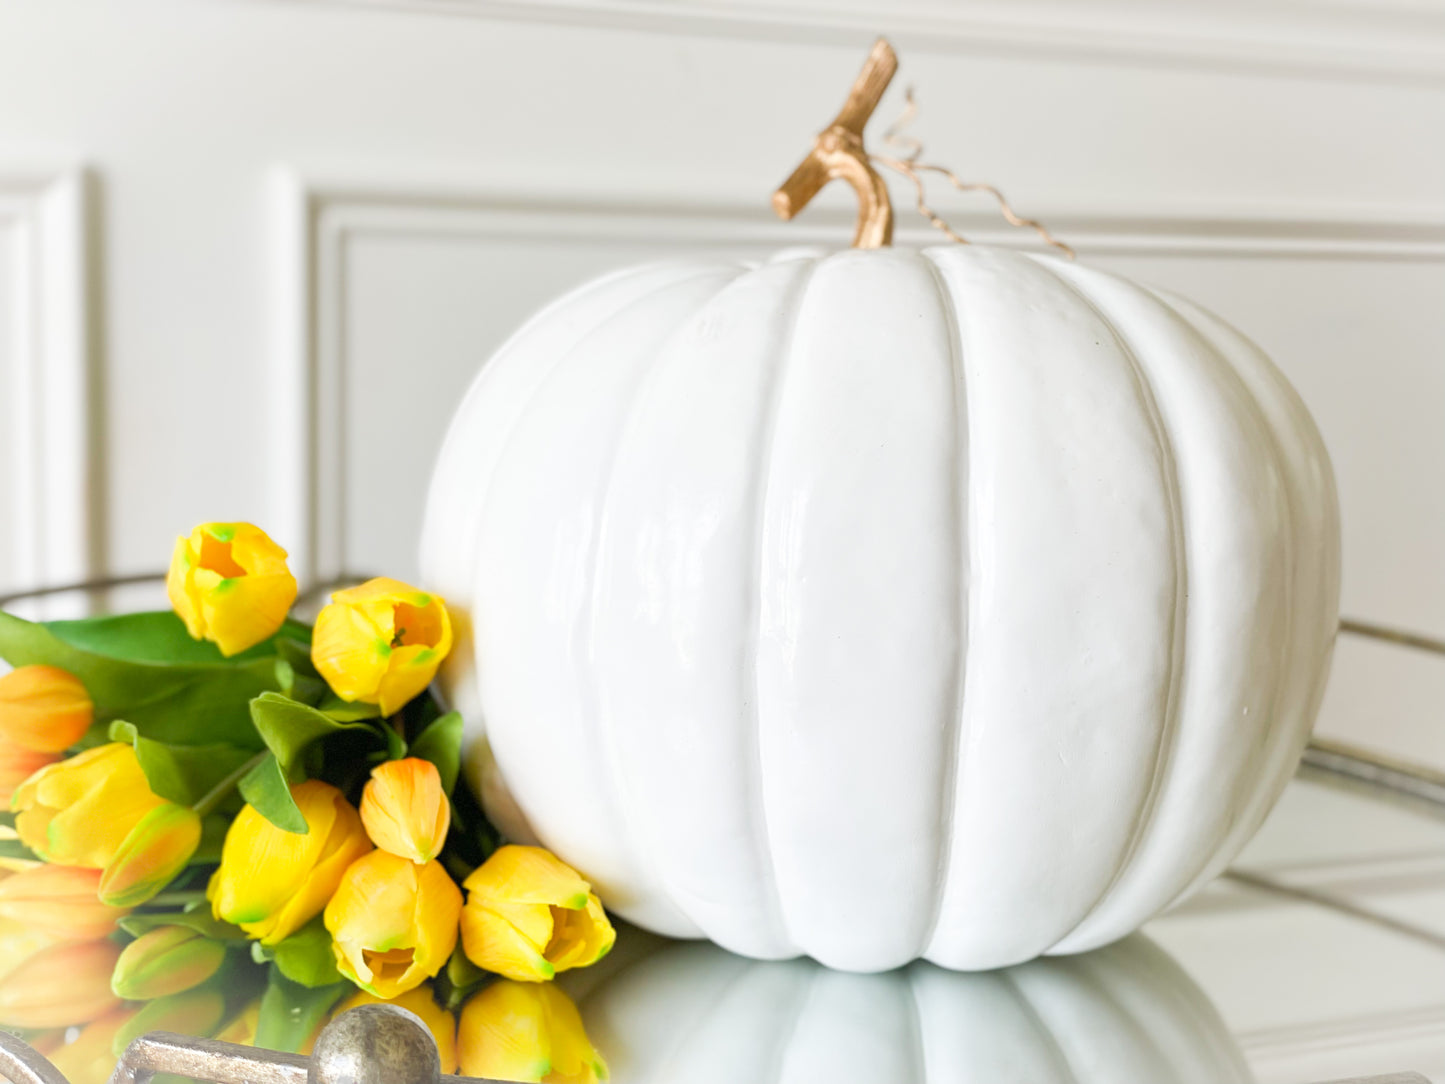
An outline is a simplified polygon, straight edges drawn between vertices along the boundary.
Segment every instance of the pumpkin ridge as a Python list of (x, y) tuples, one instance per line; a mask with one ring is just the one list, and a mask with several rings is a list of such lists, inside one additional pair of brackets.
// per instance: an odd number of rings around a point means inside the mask
[(1076, 268), (1065, 268), (1061, 261), (1030, 255), (1034, 262), (1053, 276), (1106, 326), (1134, 375), (1140, 396), (1165, 463), (1175, 572), (1174, 607), (1171, 630), (1170, 663), (1163, 715), (1149, 787), (1134, 817), (1131, 834), (1108, 882), (1070, 928), (1055, 939), (1048, 952), (1069, 941), (1111, 897), (1131, 867), (1150, 828), (1174, 753), (1180, 726), (1179, 714), (1185, 677), (1186, 646), (1188, 633), (1189, 573), (1185, 541), (1187, 528), (1180, 473), (1173, 439), (1159, 406), (1156, 388), (1130, 340), (1113, 318), (1078, 281)]
[(773, 451), (780, 424), (789, 358), (804, 311), (808, 291), (822, 259), (810, 261), (807, 271), (795, 288), (790, 325), (786, 334), (779, 338), (776, 366), (767, 393), (765, 410), (758, 424), (756, 473), (753, 488), (755, 493), (748, 574), (750, 612), (747, 628), (748, 641), (743, 655), (750, 675), (749, 687), (744, 692), (744, 701), (752, 706), (749, 723), (744, 729), (750, 758), (755, 770), (750, 796), (755, 834), (754, 846), (767, 883), (762, 890), (772, 903), (768, 910), (781, 941), (796, 952), (796, 943), (790, 931), (778, 881), (767, 809), (767, 785), (761, 733), (762, 725), (761, 683), (759, 671), (762, 613), (761, 589), (767, 501), (770, 488)]
[[(717, 295), (750, 271), (743, 266), (688, 312), (660, 339), (651, 359), (639, 367), (639, 372), (625, 396), (621, 425), (616, 428), (602, 473), (590, 557), (586, 609), (572, 633), (581, 643), (573, 646), (586, 678), (581, 684), (585, 716), (593, 722), (587, 733), (597, 761), (604, 766), (606, 786), (624, 843), (636, 867), (653, 891), (649, 894), (696, 925), (674, 898), (648, 847), (638, 845), (642, 834), (621, 761), (597, 663), (595, 648), (602, 571), (609, 544), (610, 511), (618, 466), (650, 381), (660, 367), (672, 342)], [(718, 275), (715, 271), (669, 284), (666, 290)]]
[(973, 621), (973, 593), (970, 580), (974, 563), (973, 514), (969, 476), (970, 452), (969, 402), (960, 315), (957, 305), (929, 248), (918, 253), (934, 281), (950, 329), (949, 343), (954, 392), (954, 453), (952, 466), (954, 518), (958, 556), (958, 650), (955, 664), (953, 712), (945, 730), (942, 759), (943, 782), (940, 791), (938, 876), (931, 905), (931, 913), (919, 951), (920, 956), (932, 951), (935, 934), (943, 916), (943, 905), (951, 868), (961, 760), (963, 717), (967, 668)]
[[(1229, 347), (1221, 345), (1218, 330), (1199, 318), (1203, 310), (1188, 315), (1154, 291), (1147, 292), (1176, 315), (1208, 346), (1238, 387), (1266, 433), (1285, 500), (1281, 503), (1281, 521), (1289, 542), (1281, 549), (1290, 559), (1287, 574), (1282, 577), (1284, 635), (1279, 639), (1276, 672), (1286, 676), (1279, 678), (1270, 702), (1270, 725), (1263, 733), (1263, 747), (1249, 792), (1252, 800), (1239, 811), (1216, 852), (1203, 869), (1175, 898), (1180, 900), (1193, 892), (1205, 881), (1212, 878), (1256, 830), (1288, 778), (1299, 755), (1304, 735), (1291, 740), (1297, 727), (1287, 725), (1280, 719), (1282, 703), (1291, 699), (1294, 672), (1302, 667), (1291, 657), (1292, 651), (1306, 651), (1307, 645), (1296, 645), (1296, 626), (1299, 618), (1298, 561), (1292, 557), (1297, 551), (1299, 490), (1275, 422), (1254, 387), (1263, 380), (1244, 376)], [(1288, 405), (1281, 410), (1289, 415)]]

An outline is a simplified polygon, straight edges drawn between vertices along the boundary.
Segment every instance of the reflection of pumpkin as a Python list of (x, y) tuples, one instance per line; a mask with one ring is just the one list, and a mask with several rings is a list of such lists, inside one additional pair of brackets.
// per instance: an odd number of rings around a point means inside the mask
[(1140, 936), (1092, 953), (1065, 959), (1040, 960), (991, 974), (956, 974), (922, 963), (883, 976), (835, 973), (810, 962), (760, 963), (742, 960), (710, 946), (674, 944), (593, 984), (585, 977), (574, 991), (588, 1035), (608, 1060), (613, 1079), (631, 1084), (719, 1084), (746, 1081), (920, 1084), (1234, 1084), (1251, 1079), (1235, 1042), (1201, 990), (1165, 953)]
[[(844, 969), (886, 969), (921, 955), (950, 967), (985, 968), (1117, 939), (1224, 865), (1258, 824), (1289, 776), (1317, 708), (1336, 626), (1339, 522), (1326, 452), (1301, 402), (1257, 347), (1195, 306), (1080, 265), (979, 246), (778, 256), (759, 265), (696, 259), (617, 273), (576, 291), (537, 316), (486, 365), (454, 418), (432, 482), (423, 556), (424, 575), (470, 625), (445, 680), (471, 728), (471, 774), (505, 831), (542, 841), (594, 881), (607, 904), (641, 925), (767, 958), (805, 953)], [(818, 180), (804, 167), (784, 189)]]

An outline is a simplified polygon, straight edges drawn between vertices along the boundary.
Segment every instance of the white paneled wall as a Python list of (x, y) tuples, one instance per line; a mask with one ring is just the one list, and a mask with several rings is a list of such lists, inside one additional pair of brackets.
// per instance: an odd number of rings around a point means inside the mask
[[(161, 567), (175, 533), (204, 518), (251, 518), (271, 529), (312, 577), (348, 568), (413, 574), (416, 524), (430, 464), (452, 405), (491, 349), (543, 300), (616, 264), (697, 248), (757, 252), (792, 243), (847, 243), (847, 194), (833, 193), (791, 226), (771, 219), (766, 199), (835, 110), (875, 32), (892, 36), (924, 108), (916, 128), (934, 157), (1004, 187), (1024, 212), (1042, 217), (1091, 261), (1190, 295), (1228, 318), (1269, 348), (1314, 410), (1336, 462), (1345, 521), (1345, 609), (1353, 616), (1445, 633), (1445, 4), (1397, 0), (1123, 3), (810, 0), (404, 0), (316, 3), (263, 0), (0, 0), (0, 447), (0, 585)], [(1402, 651), (1342, 643), (1321, 730), (1445, 764), (1445, 663)], [(978, 239), (1018, 244), (981, 203), (939, 194), (936, 204)], [(897, 190), (903, 244), (928, 240)], [(890, 119), (902, 105), (896, 86), (879, 112)]]

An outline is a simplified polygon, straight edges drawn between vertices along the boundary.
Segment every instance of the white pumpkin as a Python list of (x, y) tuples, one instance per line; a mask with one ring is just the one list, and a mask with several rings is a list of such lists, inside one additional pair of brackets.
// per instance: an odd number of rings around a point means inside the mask
[(989, 974), (956, 974), (922, 963), (884, 975), (839, 974), (807, 961), (752, 963), (707, 945), (674, 945), (601, 976), (574, 971), (558, 981), (573, 993), (588, 1036), (608, 1063), (612, 1079), (633, 1084), (736, 1084), (741, 1081), (847, 1084), (1241, 1084), (1252, 1079), (1237, 1043), (1202, 990), (1166, 953), (1140, 935), (1088, 955), (1033, 962)]
[(781, 255), (765, 263), (687, 260), (616, 273), (570, 294), (533, 319), (485, 365), (456, 415), (435, 471), (424, 530), (423, 573), (467, 627), (445, 679), (468, 721), (470, 777), (504, 832), (545, 844), (592, 879), (608, 906), (641, 926), (767, 959), (806, 954), (840, 969), (887, 970), (920, 956), (950, 968), (979, 969), (1092, 948), (1119, 938), (1220, 871), (1256, 829), (1293, 770), (1319, 704), (1337, 623), (1340, 529), (1327, 453), (1301, 401), (1257, 347), (1217, 318), (1182, 300), (1064, 260), (980, 246)]

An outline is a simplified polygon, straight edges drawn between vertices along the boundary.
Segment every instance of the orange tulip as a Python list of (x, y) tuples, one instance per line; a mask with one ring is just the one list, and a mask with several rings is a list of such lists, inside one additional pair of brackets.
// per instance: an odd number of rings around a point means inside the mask
[(55, 865), (43, 865), (11, 875), (0, 882), (0, 917), (27, 925), (62, 940), (75, 941), (94, 940), (106, 937), (115, 930), (115, 921), (129, 913), (129, 908), (106, 905), (96, 896), (102, 873), (93, 869)]
[(41, 753), (60, 753), (73, 745), (88, 731), (93, 719), (93, 704), (83, 684), (72, 674), (56, 667), (43, 665), (21, 666), (0, 678), (0, 736), (9, 744)]
[(15, 790), (32, 775), (44, 768), (61, 760), (62, 754), (33, 751), (0, 739), (0, 806), (9, 809)]
[(112, 1011), (86, 1025), (75, 1039), (47, 1056), (72, 1084), (106, 1084), (116, 1065), (116, 1058), (112, 1051), (115, 1036), (136, 1016), (136, 1010), (121, 1008)]
[(450, 822), (450, 807), (437, 769), (431, 762), (418, 758), (406, 758), (382, 763), (373, 770), (362, 796), (360, 814), (370, 838), (381, 849), (419, 864), (425, 864), (438, 856), (444, 845)]
[(226, 948), (221, 942), (209, 939), (189, 927), (174, 925), (149, 930), (123, 949), (112, 974), (112, 989), (118, 996), (131, 1000), (151, 1000), (187, 991), (207, 981), (219, 970), (225, 960)]
[(122, 1002), (111, 990), (111, 976), (121, 949), (109, 940), (56, 944), (35, 953), (0, 980), (0, 1025), (27, 1028), (62, 1027), (85, 1024), (117, 1008)]

